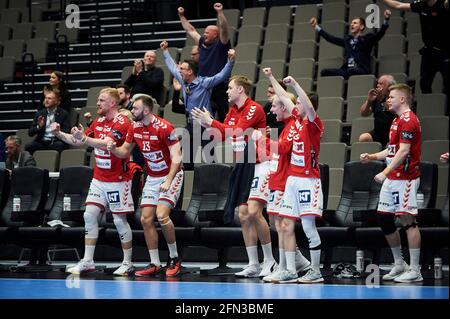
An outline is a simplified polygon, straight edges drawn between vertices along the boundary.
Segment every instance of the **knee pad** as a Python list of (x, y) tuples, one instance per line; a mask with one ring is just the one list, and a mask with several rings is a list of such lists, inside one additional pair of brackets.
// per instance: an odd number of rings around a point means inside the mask
[(85, 223), (85, 237), (88, 238), (98, 238), (98, 231), (99, 233), (98, 224), (98, 218), (100, 214), (101, 211), (99, 207), (92, 205), (87, 205), (83, 216)]
[(126, 215), (123, 215), (113, 214), (114, 223), (119, 234), (121, 242), (123, 243), (130, 242), (132, 239), (132, 233), (131, 228), (128, 223), (127, 220)]
[(169, 216), (165, 216), (167, 217), (158, 218), (158, 221), (161, 227), (169, 225), (171, 222), (172, 224), (172, 222)]
[(413, 222), (410, 224), (406, 225), (401, 228), (406, 231), (410, 228), (414, 228), (418, 227), (418, 226), (417, 222)]
[(377, 214), (377, 218), (379, 225), (383, 231), (384, 235), (390, 235), (394, 233), (397, 229), (395, 225), (395, 216), (392, 214)]
[(315, 221), (315, 217), (308, 216), (306, 217), (302, 217), (301, 221), (302, 223), (303, 229), (308, 239), (309, 243), (309, 247), (312, 249), (320, 249), (321, 242), (316, 226)]

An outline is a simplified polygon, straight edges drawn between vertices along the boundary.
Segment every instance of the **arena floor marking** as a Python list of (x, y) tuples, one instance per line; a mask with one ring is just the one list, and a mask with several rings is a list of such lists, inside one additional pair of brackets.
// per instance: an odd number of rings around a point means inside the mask
[(87, 280), (79, 279), (75, 276), (70, 276), (66, 279), (0, 279), (0, 299), (449, 299), (449, 287), (441, 287), (409, 285), (393, 285), (370, 288), (364, 285), (349, 285), (321, 284), (311, 285), (289, 284), (241, 283), (191, 282), (143, 281), (130, 280), (121, 277), (117, 280)]

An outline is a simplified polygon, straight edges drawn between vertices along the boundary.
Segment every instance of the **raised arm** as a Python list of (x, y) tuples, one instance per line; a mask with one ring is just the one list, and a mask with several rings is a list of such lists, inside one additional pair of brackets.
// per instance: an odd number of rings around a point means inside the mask
[(163, 41), (160, 43), (160, 47), (163, 52), (164, 59), (167, 66), (172, 75), (181, 83), (183, 82), (181, 75), (177, 67), (177, 64), (175, 63), (168, 50), (168, 43), (167, 41)]
[(384, 3), (389, 7), (393, 9), (395, 9), (403, 11), (410, 11), (411, 9), (410, 3), (405, 3), (394, 0), (383, 0)]
[(372, 106), (376, 99), (377, 95), (377, 90), (375, 89), (371, 89), (370, 91), (369, 89), (368, 95), (366, 100), (360, 108), (360, 114), (362, 117), (366, 117), (371, 115), (373, 111), (372, 110)]
[(75, 139), (72, 135), (61, 131), (61, 128), (59, 123), (55, 122), (51, 124), (52, 133), (59, 139), (64, 142), (70, 145), (77, 146), (81, 146), (84, 144), (80, 141)]
[(178, 14), (183, 28), (187, 33), (194, 41), (197, 45), (198, 44), (201, 36), (197, 31), (193, 25), (188, 21), (184, 14), (185, 12), (183, 7), (179, 7), (178, 10)]
[(220, 41), (224, 44), (228, 43), (229, 39), (229, 29), (227, 20), (223, 12), (223, 5), (220, 3), (215, 3), (214, 6), (215, 11), (216, 9), (217, 14), (218, 24), (220, 32)]
[(272, 87), (273, 87), (276, 94), (286, 108), (291, 114), (296, 105), (291, 101), (291, 100), (286, 93), (287, 93), (283, 88), (278, 82), (273, 75), (272, 72), (271, 68), (265, 68), (262, 70), (266, 77), (270, 80)]
[(309, 121), (312, 122), (314, 121), (317, 115), (315, 110), (309, 98), (305, 92), (294, 78), (290, 76), (289, 76), (282, 80), (287, 86), (292, 86), (297, 94), (301, 104), (303, 105), (304, 109)]
[(339, 38), (332, 35), (326, 32), (321, 28), (317, 22), (317, 19), (314, 17), (310, 19), (310, 23), (312, 27), (315, 31), (319, 33), (320, 37), (321, 36), (327, 41), (336, 45), (343, 47), (345, 46), (345, 42), (343, 38)]
[(222, 82), (223, 82), (229, 78), (231, 74), (232, 69), (234, 65), (235, 58), (235, 54), (236, 54), (234, 49), (230, 49), (229, 51), (228, 49), (228, 61), (226, 64), (219, 73), (211, 77), (208, 77), (204, 79), (204, 84), (207, 88), (211, 88)]
[(135, 146), (135, 143), (131, 143), (125, 142), (119, 147), (117, 147), (117, 145), (115, 141), (110, 140), (107, 144), (107, 150), (111, 152), (114, 155), (119, 158), (124, 159), (129, 157), (131, 152)]

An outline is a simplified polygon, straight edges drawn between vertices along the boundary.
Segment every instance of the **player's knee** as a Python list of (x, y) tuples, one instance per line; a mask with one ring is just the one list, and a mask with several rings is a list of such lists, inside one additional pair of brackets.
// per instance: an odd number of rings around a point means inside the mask
[(132, 233), (131, 228), (127, 220), (126, 215), (115, 215), (117, 214), (113, 215), (114, 221), (114, 223), (119, 234), (121, 242), (128, 242), (132, 240)]
[(378, 220), (379, 225), (385, 236), (395, 233), (397, 229), (395, 225), (395, 216), (392, 214), (378, 214), (377, 218)]
[(414, 217), (409, 215), (400, 215), (399, 219), (403, 230), (407, 231), (410, 229), (414, 229), (418, 227), (418, 225)]
[(310, 248), (316, 247), (320, 247), (321, 243), (320, 237), (318, 233), (315, 221), (315, 217), (303, 217), (301, 221), (304, 232), (308, 239)]
[(99, 210), (95, 209), (90, 206), (88, 206), (85, 211), (83, 215), (83, 216), (85, 223), (85, 237), (88, 238), (98, 238), (98, 220)]
[(285, 234), (291, 232), (295, 226), (295, 221), (288, 218), (285, 218), (281, 220), (280, 225), (280, 232), (284, 233)]
[(141, 216), (140, 220), (143, 227), (146, 228), (154, 226), (154, 219), (155, 219), (154, 215), (141, 215)]
[(171, 224), (172, 224), (172, 222), (170, 218), (167, 214), (161, 214), (157, 216), (158, 221), (161, 227), (168, 226)]

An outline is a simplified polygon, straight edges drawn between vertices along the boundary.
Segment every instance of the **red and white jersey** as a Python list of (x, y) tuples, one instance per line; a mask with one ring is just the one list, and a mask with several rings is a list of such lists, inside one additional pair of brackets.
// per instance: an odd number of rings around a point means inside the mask
[[(285, 127), (282, 131), (279, 137), (277, 142), (271, 142), (273, 143), (277, 143), (277, 147), (272, 149), (278, 149), (277, 153), (271, 154), (270, 166), (269, 187), (270, 190), (275, 190), (284, 191), (286, 183), (288, 177), (289, 169), (288, 171), (291, 156), (292, 144), (293, 138), (296, 133), (296, 128), (295, 126), (296, 118), (292, 116), (283, 122), (285, 122)], [(270, 139), (266, 138), (266, 142), (270, 143)]]
[(307, 119), (301, 120), (296, 109), (294, 109), (293, 115), (297, 118), (295, 124), (297, 134), (293, 135), (292, 150), (289, 168), (289, 175), (310, 178), (320, 178), (319, 160), (320, 146), (320, 140), (324, 130), (324, 127), (322, 122), (318, 116), (312, 122)]
[(170, 152), (169, 147), (179, 142), (174, 130), (173, 124), (159, 117), (154, 115), (153, 121), (146, 126), (142, 121), (134, 122), (131, 126), (126, 137), (126, 143), (136, 143), (142, 153), (146, 163), (146, 171), (149, 176), (158, 177), (166, 176), (169, 173), (171, 164)]
[(409, 153), (403, 163), (402, 163), (394, 170), (389, 173), (387, 177), (390, 179), (403, 180), (410, 180), (418, 178), (420, 176), (419, 165), (421, 153), (421, 129), (419, 121), (415, 114), (410, 109), (393, 120), (390, 129), (388, 146), (388, 154), (386, 160), (388, 166), (399, 149), (401, 143), (406, 143), (411, 145)]
[[(248, 139), (251, 136), (253, 129), (265, 129), (266, 125), (266, 118), (264, 110), (262, 106), (249, 98), (248, 97), (241, 108), (239, 108), (235, 105), (231, 106), (223, 124), (216, 120), (212, 122), (211, 127), (219, 129), (222, 135), (223, 139), (230, 137), (234, 153), (235, 152), (238, 160), (243, 155), (248, 143)], [(256, 163), (262, 162), (258, 155), (259, 152), (257, 147)]]
[[(129, 159), (121, 159), (112, 154), (108, 151), (97, 148), (94, 148), (95, 159), (94, 172), (94, 178), (100, 181), (107, 182), (115, 182), (126, 181), (130, 179), (130, 175), (127, 170), (127, 163)], [(127, 117), (119, 113), (111, 120), (107, 120), (104, 116), (94, 120), (90, 127), (85, 130), (85, 134), (96, 139), (104, 139), (108, 137), (115, 141), (119, 147), (124, 143), (128, 131), (130, 127), (130, 122)]]

